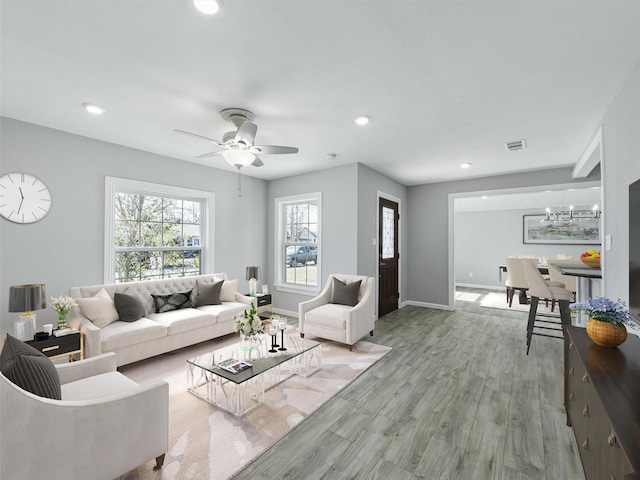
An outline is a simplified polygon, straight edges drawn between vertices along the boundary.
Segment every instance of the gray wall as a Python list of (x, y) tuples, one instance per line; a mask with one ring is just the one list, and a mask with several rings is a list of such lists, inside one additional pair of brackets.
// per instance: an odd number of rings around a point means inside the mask
[(453, 283), (449, 275), (449, 258), (455, 252), (450, 252), (449, 241), (449, 210), (450, 194), (535, 186), (542, 186), (595, 180), (590, 177), (577, 181), (572, 179), (570, 168), (557, 169), (481, 178), (452, 182), (447, 182), (409, 187), (408, 194), (408, 297), (412, 303), (448, 307), (450, 287)]
[[(321, 249), (321, 285), (324, 285), (327, 276), (332, 273), (342, 273), (353, 274), (357, 273), (358, 246), (357, 241), (357, 217), (358, 207), (357, 184), (357, 163), (343, 166), (269, 181), (267, 200), (267, 265), (274, 265), (275, 251), (275, 198), (318, 192), (322, 192), (322, 216), (320, 245)], [(311, 296), (278, 291), (273, 286), (275, 272), (271, 268), (267, 276), (276, 310), (298, 313), (298, 302), (309, 300)]]
[(519, 255), (552, 256), (563, 254), (579, 258), (580, 254), (590, 248), (600, 249), (600, 246), (586, 245), (566, 245), (524, 244), (522, 228), (523, 215), (537, 213), (531, 209), (523, 210), (512, 210), (463, 212), (455, 212), (455, 281), (458, 285), (481, 286), (491, 288), (504, 287), (506, 274), (499, 283), (498, 266), (505, 263), (505, 258), (509, 255)]
[[(40, 177), (52, 192), (53, 202), (51, 211), (44, 219), (34, 224), (20, 225), (2, 220), (0, 262), (1, 266), (0, 294), (2, 298), (0, 332), (13, 332), (13, 322), (18, 315), (8, 312), (7, 300), (10, 285), (29, 283), (45, 283), (48, 297), (67, 294), (70, 286), (97, 284), (103, 283), (104, 233), (104, 179), (106, 175), (215, 192), (215, 236), (214, 265), (216, 271), (229, 273), (230, 278), (240, 278), (240, 288), (248, 290), (248, 283), (244, 279), (244, 266), (253, 264), (266, 266), (266, 243), (262, 240), (266, 228), (266, 181), (243, 176), (243, 196), (239, 198), (236, 191), (236, 177), (233, 173), (157, 155), (5, 118), (0, 118), (2, 172), (23, 171)], [(51, 307), (37, 312), (38, 325), (54, 322), (57, 318)]]
[(604, 272), (604, 294), (613, 298), (620, 298), (628, 302), (629, 298), (629, 248), (640, 249), (640, 242), (637, 238), (631, 246), (629, 242), (628, 221), (629, 216), (628, 199), (628, 186), (640, 178), (640, 63), (638, 63), (625, 84), (606, 112), (603, 118), (603, 145), (604, 149), (602, 170), (604, 198), (604, 231), (612, 237), (612, 251), (604, 251), (602, 260)]
[(401, 302), (407, 299), (406, 287), (407, 269), (404, 260), (404, 253), (407, 248), (407, 226), (405, 221), (407, 202), (407, 187), (398, 183), (375, 171), (363, 165), (359, 165), (358, 172), (358, 257), (357, 274), (376, 277), (378, 270), (378, 246), (373, 244), (373, 239), (377, 239), (378, 235), (377, 227), (378, 217), (378, 192), (398, 198), (400, 202), (400, 243), (399, 247), (400, 255), (400, 274)]

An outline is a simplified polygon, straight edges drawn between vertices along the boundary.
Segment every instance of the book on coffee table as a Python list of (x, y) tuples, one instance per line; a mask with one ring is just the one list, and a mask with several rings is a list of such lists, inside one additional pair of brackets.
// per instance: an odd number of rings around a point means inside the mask
[(252, 367), (252, 364), (232, 358), (226, 358), (221, 360), (214, 362), (214, 365), (227, 371), (234, 374), (238, 373)]

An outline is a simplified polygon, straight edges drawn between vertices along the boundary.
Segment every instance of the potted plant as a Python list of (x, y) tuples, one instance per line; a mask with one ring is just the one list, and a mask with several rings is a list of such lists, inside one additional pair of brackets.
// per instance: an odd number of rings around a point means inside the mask
[(627, 310), (625, 302), (620, 300), (614, 301), (605, 297), (598, 297), (582, 302), (577, 302), (569, 305), (570, 310), (574, 312), (585, 312), (589, 317), (586, 329), (589, 336), (595, 343), (603, 347), (614, 348), (623, 343), (627, 337), (627, 333), (626, 326), (637, 326), (637, 323), (631, 314)]

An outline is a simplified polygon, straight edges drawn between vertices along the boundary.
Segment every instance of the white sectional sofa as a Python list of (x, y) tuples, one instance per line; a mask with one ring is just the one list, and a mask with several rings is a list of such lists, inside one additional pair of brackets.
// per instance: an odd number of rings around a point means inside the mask
[[(90, 319), (82, 311), (88, 312), (87, 302), (73, 308), (68, 317), (69, 326), (80, 330), (83, 335), (85, 359), (109, 352), (115, 352), (118, 366), (124, 365), (214, 338), (233, 333), (234, 315), (249, 309), (254, 298), (237, 293), (237, 280), (229, 281), (225, 273), (216, 274), (125, 283), (97, 285), (70, 288), (69, 295), (77, 300), (93, 298), (91, 310), (102, 309)], [(138, 297), (144, 307), (144, 316), (134, 321), (116, 320), (104, 325), (103, 313), (108, 317), (113, 312), (117, 315), (113, 299), (116, 292)], [(190, 299), (194, 307), (157, 313), (152, 295), (164, 295), (192, 290)], [(199, 287), (216, 282), (224, 279), (219, 304), (198, 306)]]

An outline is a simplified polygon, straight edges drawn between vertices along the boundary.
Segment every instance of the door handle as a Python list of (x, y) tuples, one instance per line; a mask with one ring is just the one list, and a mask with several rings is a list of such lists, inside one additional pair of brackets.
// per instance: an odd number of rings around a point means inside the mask
[(387, 264), (383, 262), (381, 262), (380, 261), (379, 266), (384, 266)]

